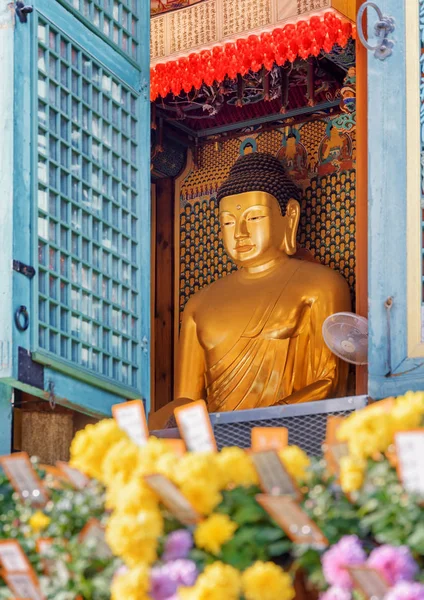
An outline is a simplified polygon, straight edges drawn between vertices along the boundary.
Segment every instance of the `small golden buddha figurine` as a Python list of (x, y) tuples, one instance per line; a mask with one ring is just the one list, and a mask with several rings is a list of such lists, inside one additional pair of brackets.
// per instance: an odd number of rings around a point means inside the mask
[(239, 158), (218, 193), (220, 221), (225, 250), (240, 269), (195, 293), (185, 307), (180, 337), (175, 401), (152, 416), (151, 427), (163, 427), (169, 419), (175, 406), (205, 398), (210, 412), (227, 411), (319, 400), (345, 394), (348, 367), (327, 348), (322, 337), (322, 324), (329, 315), (351, 309), (349, 288), (340, 274), (320, 264), (293, 258), (297, 248), (296, 239), (300, 215), (299, 190), (287, 176), (281, 163), (273, 155), (254, 153)]

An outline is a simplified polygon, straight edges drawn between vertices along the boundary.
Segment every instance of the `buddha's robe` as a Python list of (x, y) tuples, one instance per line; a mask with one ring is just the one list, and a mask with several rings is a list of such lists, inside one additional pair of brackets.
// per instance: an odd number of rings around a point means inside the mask
[(325, 345), (322, 334), (322, 325), (327, 317), (337, 312), (350, 311), (350, 296), (348, 286), (340, 275), (326, 267), (289, 258), (288, 263), (271, 275), (252, 280), (244, 279), (242, 273), (235, 273), (216, 282), (195, 295), (185, 308), (180, 344), (180, 361), (176, 397), (194, 399), (207, 398), (209, 412), (266, 407), (278, 404), (309, 401), (340, 396), (346, 392), (348, 365), (336, 357)]

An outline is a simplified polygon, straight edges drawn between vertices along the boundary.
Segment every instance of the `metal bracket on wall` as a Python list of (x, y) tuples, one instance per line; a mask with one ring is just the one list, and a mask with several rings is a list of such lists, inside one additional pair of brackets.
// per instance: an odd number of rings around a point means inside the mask
[(26, 5), (25, 2), (21, 1), (17, 1), (15, 5), (15, 8), (16, 14), (18, 18), (21, 23), (27, 23), (27, 16), (33, 12), (33, 6), (29, 5)]
[[(374, 53), (375, 58), (382, 61), (392, 55), (394, 45), (394, 41), (388, 39), (389, 35), (395, 31), (395, 22), (393, 18), (388, 16), (383, 15), (379, 7), (373, 2), (365, 2), (359, 9), (357, 17), (357, 29), (359, 38), (362, 43), (369, 51)], [(365, 36), (363, 29), (363, 19), (365, 12), (368, 8), (373, 8), (377, 14), (378, 20), (374, 27), (374, 32), (377, 39), (377, 44), (373, 46), (369, 43)]]

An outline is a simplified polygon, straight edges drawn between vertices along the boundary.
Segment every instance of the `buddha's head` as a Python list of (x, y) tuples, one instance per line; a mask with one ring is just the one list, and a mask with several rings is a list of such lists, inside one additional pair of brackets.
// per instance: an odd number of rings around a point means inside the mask
[(255, 267), (266, 263), (284, 253), (291, 256), (296, 253), (296, 239), (300, 213), (299, 197), (300, 193), (296, 185), (288, 178), (280, 161), (270, 154), (254, 153), (239, 158), (232, 168), (228, 178), (218, 190), (219, 213), (224, 245), (228, 254), (237, 265), (245, 267)]

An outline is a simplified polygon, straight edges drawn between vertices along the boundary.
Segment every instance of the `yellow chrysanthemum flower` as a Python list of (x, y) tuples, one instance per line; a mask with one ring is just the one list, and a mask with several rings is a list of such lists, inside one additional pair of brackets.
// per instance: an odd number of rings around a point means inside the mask
[(140, 564), (135, 567), (120, 575), (117, 575), (113, 580), (111, 588), (111, 600), (149, 600), (150, 576), (148, 565)]
[(194, 533), (194, 539), (197, 547), (216, 555), (220, 552), (222, 545), (224, 544), (232, 538), (238, 526), (227, 515), (221, 514), (212, 514), (209, 518), (199, 524)]
[(178, 595), (181, 600), (239, 600), (241, 592), (241, 579), (240, 572), (231, 566), (216, 562), (211, 565), (207, 566), (204, 571), (199, 577), (194, 587), (188, 588), (179, 588)]
[(215, 486), (211, 485), (206, 481), (208, 480), (199, 480), (188, 481), (180, 485), (180, 489), (183, 494), (189, 501), (197, 512), (205, 516), (210, 515), (218, 504), (222, 501), (222, 496)]
[(294, 445), (292, 446), (288, 446), (279, 451), (279, 456), (289, 474), (297, 481), (305, 481), (308, 476), (308, 469), (310, 466), (310, 460), (307, 454), (302, 449)]
[(360, 490), (363, 485), (365, 476), (366, 462), (365, 460), (356, 458), (351, 456), (341, 457), (340, 466), (340, 484), (344, 493), (348, 494)]
[(154, 437), (149, 437), (147, 444), (140, 448), (140, 460), (137, 472), (133, 474), (143, 476), (152, 474), (158, 472), (158, 462), (164, 459), (165, 455), (173, 455), (172, 451), (168, 445), (165, 442)]
[(42, 531), (47, 528), (51, 521), (51, 519), (41, 511), (37, 511), (31, 516), (29, 520), (29, 524), (34, 533), (38, 533)]
[(124, 438), (112, 446), (112, 447), (106, 455), (102, 464), (102, 481), (108, 486), (113, 485), (114, 480), (118, 478), (120, 485), (124, 484), (130, 481), (139, 464), (141, 459), (140, 454), (140, 448), (128, 438)]
[(163, 534), (163, 517), (159, 511), (149, 510), (142, 510), (137, 515), (114, 513), (110, 518), (106, 530), (106, 540), (113, 553), (123, 559), (128, 566), (133, 567), (141, 562), (151, 564), (156, 560), (158, 539)]
[(203, 481), (208, 482), (209, 486), (219, 490), (221, 485), (221, 474), (217, 462), (217, 453), (202, 452), (200, 453), (187, 453), (179, 459), (178, 468), (176, 475), (177, 481), (179, 485), (194, 481)]
[(108, 487), (106, 501), (106, 505), (108, 509), (113, 509), (122, 514), (130, 514), (135, 515), (142, 510), (158, 510), (158, 499), (156, 495), (141, 477), (134, 477), (131, 481), (124, 485), (120, 485), (119, 479), (115, 479), (113, 484)]
[(226, 447), (217, 455), (216, 460), (221, 473), (221, 485), (224, 489), (230, 485), (239, 486), (244, 486), (257, 485), (259, 482), (258, 476), (250, 457), (245, 451), (237, 447)]
[(393, 439), (393, 423), (390, 412), (383, 406), (379, 407), (377, 403), (359, 411), (354, 413), (342, 422), (337, 432), (337, 436), (340, 441), (348, 443), (350, 454), (358, 458), (366, 458), (374, 456), (386, 451)]
[(262, 562), (258, 561), (246, 570), (242, 575), (242, 582), (243, 592), (246, 600), (291, 600), (296, 596), (290, 576), (274, 563), (270, 562)]
[(395, 400), (394, 406), (391, 412), (391, 417), (393, 421), (393, 428), (394, 432), (405, 430), (415, 429), (420, 426), (424, 417), (424, 392), (409, 392)]
[(85, 429), (78, 432), (72, 442), (70, 451), (71, 457), (70, 464), (87, 475), (101, 480), (103, 462), (108, 452), (113, 445), (126, 438), (126, 436), (123, 431), (119, 429), (116, 423), (113, 419), (101, 421), (94, 425), (88, 425)]

